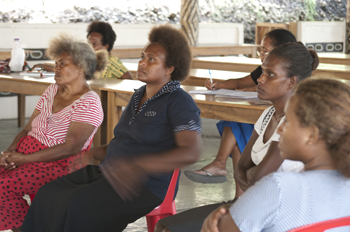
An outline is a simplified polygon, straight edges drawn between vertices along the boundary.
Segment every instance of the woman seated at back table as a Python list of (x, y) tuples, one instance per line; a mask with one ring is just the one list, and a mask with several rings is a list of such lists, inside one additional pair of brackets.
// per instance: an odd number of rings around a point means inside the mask
[[(239, 158), (251, 136), (254, 128), (253, 124), (233, 122), (229, 121), (220, 121), (217, 125), (221, 138), (220, 146), (217, 154), (214, 160), (209, 164), (205, 166), (200, 170), (194, 171), (185, 171), (186, 176), (193, 181), (201, 183), (218, 183), (225, 182), (227, 178), (226, 177), (227, 172), (226, 165), (227, 160), (230, 155), (232, 156), (233, 166), (234, 170), (236, 168)], [(242, 89), (249, 88), (253, 86), (256, 91), (257, 79), (261, 76), (262, 72), (261, 66), (260, 66), (249, 75), (245, 77), (237, 79), (231, 79), (226, 81), (210, 83), (208, 79), (205, 84), (208, 89)], [(264, 37), (261, 42), (262, 49), (259, 53), (262, 62), (273, 48), (289, 42), (296, 42), (294, 35), (289, 31), (282, 29), (277, 29), (267, 33)], [(236, 183), (236, 198), (240, 196), (243, 192), (238, 183)]]
[[(88, 41), (92, 46), (95, 51), (98, 51), (102, 49), (108, 51), (109, 57), (109, 63), (105, 70), (101, 74), (100, 78), (107, 78), (128, 79), (133, 79), (132, 75), (128, 69), (124, 66), (122, 62), (118, 57), (113, 56), (112, 57), (110, 53), (117, 38), (116, 34), (110, 24), (105, 22), (97, 21), (93, 21), (88, 25), (87, 32), (87, 37)], [(32, 67), (34, 68), (40, 68), (46, 71), (54, 71), (54, 66), (47, 64), (37, 64)]]
[[(276, 133), (277, 126), (283, 122), (284, 118), (284, 107), (287, 101), (292, 94), (297, 83), (311, 75), (312, 71), (316, 69), (318, 65), (318, 57), (315, 51), (309, 50), (303, 45), (299, 43), (287, 43), (274, 48), (265, 59), (262, 65), (263, 74), (258, 79), (258, 97), (263, 100), (270, 100), (273, 105), (265, 110), (255, 124), (253, 133), (237, 165), (235, 172), (235, 178), (244, 191), (264, 176), (274, 171), (285, 172), (300, 172), (303, 168), (303, 163), (281, 158), (279, 154), (278, 141), (279, 136)], [(160, 220), (156, 226), (156, 232), (164, 231), (179, 232), (199, 232), (206, 216), (222, 203), (205, 206), (189, 210), (173, 216)]]
[(200, 112), (191, 96), (180, 87), (180, 82), (188, 76), (191, 62), (191, 53), (187, 40), (180, 30), (164, 25), (152, 29), (149, 35), (149, 43), (143, 51), (138, 66), (137, 79), (147, 84), (135, 91), (114, 130), (114, 137), (107, 146), (91, 149), (93, 156), (104, 161), (98, 166), (88, 166), (64, 177), (58, 179), (41, 188), (32, 203), (21, 230), (25, 232), (32, 231), (38, 232), (45, 231), (55, 232), (64, 231), (82, 231), (86, 232), (107, 231), (122, 231), (127, 225), (150, 212), (163, 201), (169, 185), (173, 170), (196, 161), (200, 154)]
[[(285, 109), (286, 119), (276, 132), (281, 135), (279, 144), (280, 154), (283, 159), (299, 160), (305, 164), (305, 171), (301, 173), (274, 173), (263, 178), (250, 188), (229, 208), (221, 207), (208, 216), (203, 225), (202, 232), (231, 231), (251, 232), (264, 231), (286, 231), (313, 223), (350, 216), (350, 145), (350, 87), (336, 80), (312, 79), (301, 82), (293, 95), (287, 103)], [(349, 231), (349, 226), (339, 228), (335, 231)]]
[(35, 194), (41, 186), (57, 178), (74, 171), (76, 167), (69, 165), (84, 154), (80, 153), (78, 157), (74, 155), (87, 149), (103, 119), (103, 112), (99, 96), (89, 87), (87, 80), (92, 79), (96, 71), (104, 70), (107, 63), (107, 52), (95, 52), (89, 44), (78, 41), (67, 35), (62, 35), (51, 40), (47, 53), (50, 58), (56, 61), (55, 74), (56, 83), (49, 86), (40, 98), (32, 115), (24, 129), (16, 136), (7, 150), (1, 153), (0, 164), (1, 203), (0, 212), (1, 216), (0, 225), (0, 230), (13, 229), (20, 227), (23, 221), (29, 206), (22, 196), (26, 194)]

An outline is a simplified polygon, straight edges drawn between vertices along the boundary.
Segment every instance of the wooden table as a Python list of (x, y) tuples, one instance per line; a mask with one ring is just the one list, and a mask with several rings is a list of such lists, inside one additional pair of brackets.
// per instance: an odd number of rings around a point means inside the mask
[(318, 53), (318, 55), (320, 59), (320, 63), (331, 64), (335, 64), (350, 65), (350, 56), (349, 54), (339, 53)]
[[(18, 110), (18, 127), (25, 127), (25, 95), (42, 95), (42, 94), (50, 84), (55, 83), (54, 77), (43, 78), (39, 78), (24, 76), (22, 76), (17, 73), (12, 73), (10, 74), (0, 74), (0, 91), (11, 92), (18, 94), (18, 106), (17, 104)], [(100, 145), (102, 141), (106, 140), (105, 135), (106, 133), (105, 122), (97, 131), (94, 137), (94, 145), (96, 146)], [(100, 96), (103, 106), (104, 95), (98, 87), (91, 85), (92, 89)]]
[[(105, 119), (95, 136), (94, 141), (95, 145), (105, 144), (113, 138), (113, 131), (114, 127), (118, 122), (122, 112), (122, 107), (127, 105), (131, 96), (135, 89), (145, 84), (135, 80), (97, 80), (89, 81), (91, 88), (98, 93), (101, 99), (104, 111)], [(201, 110), (201, 117), (250, 123), (255, 123), (261, 114), (269, 105), (259, 100), (246, 101), (229, 98), (217, 98), (211, 95), (202, 95), (197, 94), (191, 95)], [(17, 93), (24, 97), (25, 94), (37, 95), (41, 95), (47, 87), (47, 86), (55, 82), (53, 78), (37, 78), (22, 76), (15, 73), (0, 75), (0, 91), (5, 91)], [(184, 91), (197, 90), (204, 90), (205, 87), (183, 86)], [(24, 120), (24, 110), (21, 116)], [(24, 101), (20, 104), (24, 106)]]
[[(257, 49), (262, 46), (254, 44), (233, 45), (227, 44), (222, 44), (218, 45), (203, 45), (195, 46), (191, 47), (192, 56), (225, 56), (230, 55), (247, 54), (251, 57), (256, 58), (257, 56)], [(139, 58), (144, 47), (132, 47), (130, 48), (117, 48), (112, 50), (111, 53), (114, 56), (116, 56), (121, 59), (135, 58)]]
[(191, 51), (193, 56), (195, 57), (200, 56), (223, 56), (232, 55), (245, 54), (249, 54), (250, 57), (255, 58), (257, 57), (257, 49), (262, 46), (254, 44), (233, 45), (222, 44), (218, 45), (203, 45), (195, 46), (191, 47)]
[[(209, 78), (210, 78), (209, 71), (208, 69), (191, 69), (189, 75), (189, 76), (186, 80), (182, 81), (182, 85), (197, 86), (204, 86), (205, 84), (205, 80)], [(239, 72), (229, 71), (215, 70), (211, 70), (212, 77), (214, 81), (224, 81), (224, 80), (240, 78), (250, 75), (250, 72)], [(137, 66), (137, 63), (130, 63), (124, 62), (125, 67), (130, 71), (134, 78), (135, 80), (136, 78)]]
[[(11, 57), (11, 50), (4, 50), (0, 49), (0, 60), (4, 60)], [(33, 52), (30, 50), (25, 50), (26, 55), (27, 54)]]
[[(212, 69), (211, 70), (212, 77), (214, 81), (223, 81), (229, 79), (234, 79), (243, 77), (248, 75), (261, 64), (261, 60), (259, 59), (239, 57), (206, 57), (202, 58), (194, 59), (192, 63), (192, 68), (190, 72), (189, 78), (182, 82), (183, 85), (198, 86), (204, 86), (205, 80), (209, 78), (209, 73), (208, 69)], [(312, 77), (321, 77), (343, 79), (350, 80), (350, 65), (345, 65), (323, 64), (321, 63), (316, 70), (312, 72)], [(124, 64), (130, 71), (135, 79), (136, 77), (137, 63), (125, 63)]]
[[(259, 59), (240, 57), (202, 57), (198, 58), (192, 60), (192, 68), (197, 69), (210, 69), (230, 71), (245, 72), (250, 72), (257, 68), (261, 64), (261, 60)], [(312, 76), (317, 77), (337, 78), (350, 80), (350, 62), (349, 65), (334, 64), (330, 64), (320, 63), (317, 69), (313, 71)]]
[(236, 57), (200, 57), (192, 59), (192, 63), (191, 68), (196, 69), (201, 69), (222, 70), (226, 71), (247, 72), (251, 72), (257, 67), (261, 64), (261, 60), (256, 58)]
[[(260, 100), (253, 100), (249, 101), (230, 98), (217, 98), (212, 95), (191, 94), (194, 100), (201, 111), (201, 117), (224, 120), (234, 121), (248, 123), (255, 123), (261, 114), (269, 105)], [(108, 95), (107, 120), (107, 141), (113, 138), (113, 129), (118, 122), (122, 111), (122, 107), (127, 105), (135, 89), (145, 84), (143, 82), (130, 80), (114, 80), (114, 84), (108, 81), (99, 80), (99, 87), (101, 91), (106, 91)], [(183, 89), (188, 92), (192, 90), (205, 90), (205, 87), (186, 86), (182, 86)]]

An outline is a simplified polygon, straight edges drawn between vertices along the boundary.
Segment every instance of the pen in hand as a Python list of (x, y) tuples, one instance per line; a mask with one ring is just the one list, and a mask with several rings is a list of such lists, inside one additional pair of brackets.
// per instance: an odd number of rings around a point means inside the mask
[(210, 80), (211, 84), (213, 84), (213, 82), (210, 69), (207, 70), (209, 70)]

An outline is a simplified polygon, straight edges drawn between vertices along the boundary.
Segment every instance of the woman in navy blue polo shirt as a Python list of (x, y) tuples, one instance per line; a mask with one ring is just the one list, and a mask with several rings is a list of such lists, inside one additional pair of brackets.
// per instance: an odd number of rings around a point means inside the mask
[(200, 111), (191, 97), (180, 88), (180, 81), (187, 77), (190, 69), (191, 59), (191, 53), (187, 40), (181, 32), (169, 26), (160, 26), (152, 29), (149, 35), (149, 45), (143, 50), (138, 67), (137, 78), (147, 84), (135, 91), (114, 130), (114, 137), (107, 146), (92, 149), (91, 153), (94, 157), (104, 161), (98, 166), (92, 165), (43, 186), (38, 192), (30, 208), (23, 225), (20, 231), (48, 231), (52, 232), (65, 231), (122, 231), (127, 225), (150, 212), (163, 201), (174, 169), (195, 162), (200, 154)]

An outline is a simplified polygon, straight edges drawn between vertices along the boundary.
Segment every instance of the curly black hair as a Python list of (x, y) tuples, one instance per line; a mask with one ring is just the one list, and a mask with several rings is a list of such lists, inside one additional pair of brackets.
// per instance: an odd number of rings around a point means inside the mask
[(169, 25), (160, 25), (162, 26), (153, 27), (149, 34), (149, 43), (157, 43), (161, 45), (166, 51), (166, 57), (165, 66), (168, 68), (174, 66), (174, 70), (171, 75), (171, 79), (174, 80), (182, 81), (188, 77), (190, 69), (192, 57), (188, 41), (184, 34), (179, 30)]
[(89, 35), (94, 32), (102, 35), (102, 45), (104, 46), (108, 44), (108, 52), (110, 52), (113, 48), (114, 42), (115, 42), (117, 37), (111, 25), (105, 22), (97, 21), (93, 21), (88, 25), (87, 32), (87, 39)]

